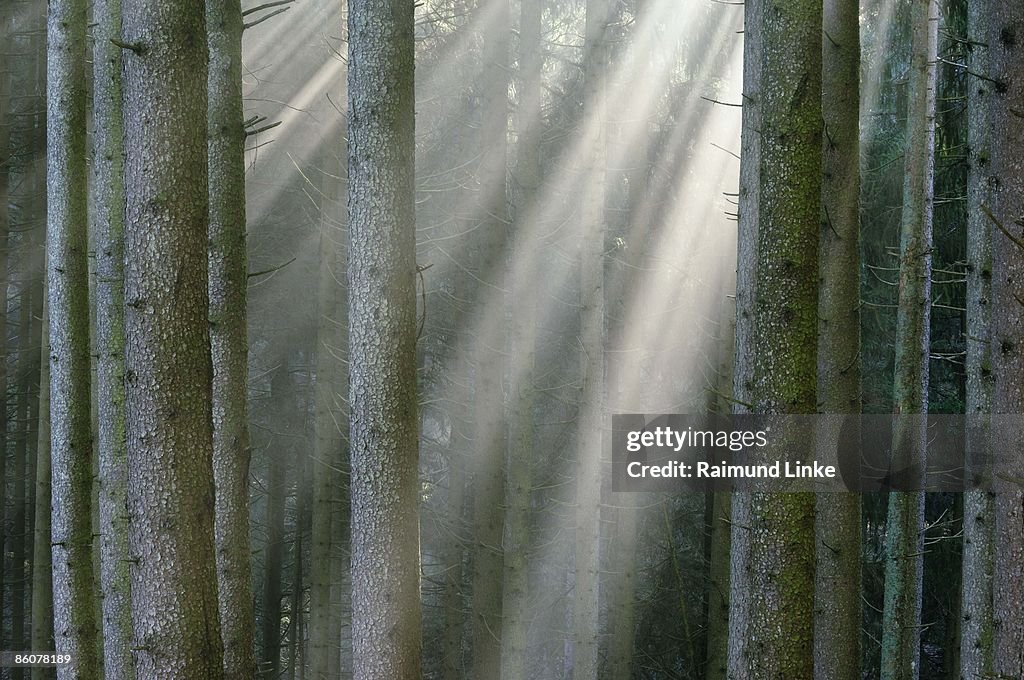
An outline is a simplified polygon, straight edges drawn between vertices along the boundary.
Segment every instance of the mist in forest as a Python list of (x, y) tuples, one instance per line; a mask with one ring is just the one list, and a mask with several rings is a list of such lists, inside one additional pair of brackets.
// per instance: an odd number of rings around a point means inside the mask
[[(991, 479), (955, 477), (963, 487), (927, 493), (929, 464), (1019, 448), (1015, 418), (989, 428), (989, 415), (1024, 413), (1020, 224), (1024, 199), (1017, 159), (1024, 150), (1023, 8), (984, 0), (273, 0), (4, 0), (0, 12), (0, 368), (0, 679), (46, 678), (572, 680), (833, 680), (1022, 677), (1024, 626), (1017, 623), (1024, 577), (1019, 469)], [(636, 492), (612, 490), (613, 415), (648, 425), (768, 416), (947, 414), (955, 446), (897, 418), (883, 438), (860, 429), (798, 437), (781, 427), (752, 462), (792, 463), (874, 445), (884, 493), (723, 486)], [(909, 462), (895, 486), (891, 453)], [(987, 427), (961, 428), (964, 413)]]
[[(583, 3), (544, 3), (539, 83), (524, 82), (516, 44), (519, 19), (494, 3), (423, 2), (416, 19), (416, 219), (418, 282), (418, 364), (421, 393), (421, 538), (426, 666), (432, 676), (474, 663), (458, 640), (474, 640), (474, 618), (500, 616), (498, 605), (522, 617), (530, 653), (529, 678), (559, 678), (571, 671), (574, 505), (580, 371), (580, 252), (586, 203), (602, 202), (607, 226), (601, 247), (605, 274), (605, 412), (684, 412), (704, 410), (724, 384), (730, 348), (739, 141), (742, 8), (704, 2), (656, 2), (617, 6), (609, 28), (609, 57), (602, 76), (605, 110), (599, 115), (583, 112), (584, 8)], [(311, 293), (325, 275), (344, 287), (346, 68), (344, 22), (336, 2), (298, 4), (245, 37), (245, 111), (282, 124), (246, 140), (250, 270), (271, 272), (250, 279), (250, 385), (256, 474), (284, 464), (286, 502), (284, 515), (267, 515), (272, 499), (256, 485), (252, 506), (257, 547), (265, 530), (294, 542), (296, 510), (309, 490), (298, 475), (314, 434), (311, 366), (319, 352), (345, 366), (344, 308), (325, 309)], [(663, 541), (693, 541), (666, 525), (663, 513), (683, 511), (671, 504), (653, 514), (611, 499), (601, 558), (644, 574), (636, 583), (640, 600), (658, 596), (660, 562), (674, 553)], [(530, 491), (522, 521), (526, 540), (509, 536), (510, 521), (501, 522), (503, 487), (495, 498), (474, 499), (487, 475), (501, 474), (513, 437), (528, 437)], [(480, 615), (472, 595), (484, 568), (501, 570), (502, 548), (515, 551), (529, 577), (529, 592), (507, 594)], [(482, 356), (499, 361), (501, 401), (530, 393), (527, 432), (517, 429), (509, 406), (481, 416), (474, 388)], [(527, 125), (539, 134), (541, 185), (524, 202), (517, 172), (517, 149)], [(637, 550), (636, 538), (614, 532), (615, 521), (637, 527), (642, 523), (661, 548)], [(487, 546), (473, 536), (488, 514), (500, 513)], [(487, 120), (508, 96), (507, 124)], [(604, 571), (601, 588), (614, 590), (623, 574)], [(346, 405), (344, 395), (331, 405), (333, 421), (342, 422)], [(516, 320), (529, 313), (536, 328), (515, 334)], [(501, 56), (490, 48), (511, 28), (512, 39)], [(525, 110), (522, 98), (530, 89), (539, 89), (539, 104)], [(487, 60), (501, 58), (499, 90)], [(326, 474), (325, 461), (310, 459), (311, 475)], [(587, 141), (601, 129), (601, 158)], [(508, 179), (492, 180), (494, 165), (507, 167)], [(440, 613), (455, 606), (458, 622)]]

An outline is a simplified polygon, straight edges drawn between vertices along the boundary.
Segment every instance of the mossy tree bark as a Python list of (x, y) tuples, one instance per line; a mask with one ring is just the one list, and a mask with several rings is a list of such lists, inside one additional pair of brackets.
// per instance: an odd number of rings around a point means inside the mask
[[(935, 95), (938, 24), (937, 0), (913, 0), (911, 7), (912, 56), (909, 81), (903, 207), (901, 230), (894, 389), (894, 472), (907, 469), (916, 484), (924, 483), (930, 349), (932, 230), (934, 196)], [(924, 522), (924, 493), (909, 491), (890, 494), (886, 529), (885, 584), (881, 662), (882, 677), (888, 680), (913, 680), (920, 672), (920, 655)]]
[(349, 5), (348, 120), (349, 166), (349, 314), (351, 449), (353, 679), (359, 680), (420, 678), (422, 655), (418, 502), (418, 415), (415, 348), (416, 338), (414, 168), (414, 7), (404, 0), (352, 0)]
[[(821, 413), (856, 415), (861, 412), (860, 357), (860, 117), (860, 50), (859, 3), (855, 0), (826, 0), (824, 7), (823, 71), (822, 94), (824, 123), (822, 205), (820, 240), (820, 274), (818, 352), (818, 402)], [(859, 492), (821, 494), (816, 504), (815, 677), (824, 680), (858, 680), (861, 676), (861, 502)], [(834, 448), (838, 442), (819, 440), (823, 444)]]
[(207, 145), (205, 134), (207, 115), (207, 47), (203, 3), (198, 0), (125, 0), (122, 5), (123, 81), (126, 209), (125, 226), (125, 397), (128, 462), (128, 510), (134, 657), (139, 678), (223, 678), (223, 651), (219, 627), (214, 541), (214, 495), (207, 255), (208, 227)]
[(73, 656), (72, 663), (59, 669), (61, 678), (92, 678), (100, 674), (92, 553), (92, 437), (90, 417), (90, 357), (88, 293), (86, 127), (86, 88), (85, 70), (87, 9), (84, 0), (60, 0), (50, 3), (47, 21), (48, 64), (47, 69), (47, 282), (49, 311), (52, 478), (52, 553), (56, 651)]
[[(762, 6), (760, 127), (761, 141), (758, 183), (757, 262), (754, 304), (752, 405), (757, 413), (812, 413), (816, 412), (818, 297), (818, 252), (822, 174), (822, 4), (813, 0), (769, 0)], [(731, 630), (746, 637), (740, 675), (749, 678), (813, 678), (814, 496), (808, 493), (773, 494), (756, 492), (749, 494), (745, 531), (750, 547), (743, 580), (749, 579), (748, 609)], [(773, 449), (772, 456), (800, 458), (800, 442), (790, 437)], [(786, 50), (776, 49), (781, 43), (791, 46)]]

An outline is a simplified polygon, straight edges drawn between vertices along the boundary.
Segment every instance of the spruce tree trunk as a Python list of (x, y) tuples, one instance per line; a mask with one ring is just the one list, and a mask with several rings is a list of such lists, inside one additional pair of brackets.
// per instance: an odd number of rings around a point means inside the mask
[[(821, 413), (855, 415), (861, 412), (860, 357), (860, 175), (859, 163), (860, 55), (859, 7), (858, 0), (825, 0), (824, 7), (823, 70), (823, 114), (826, 133), (823, 144), (822, 225), (820, 243), (820, 269), (818, 365), (818, 402)], [(856, 490), (850, 493), (819, 494), (816, 505), (815, 676), (821, 680), (861, 680), (861, 498)], [(819, 443), (835, 448), (839, 441), (819, 438)]]
[(416, 336), (414, 170), (414, 8), (404, 0), (352, 0), (349, 5), (348, 141), (349, 145), (349, 338), (350, 358), (352, 557), (352, 623), (354, 680), (410, 680), (420, 677), (422, 653), (418, 503), (418, 415), (415, 348)]
[(109, 41), (121, 35), (121, 0), (99, 0), (94, 4), (95, 42), (93, 56), (94, 83), (93, 194), (96, 261), (96, 309), (97, 387), (100, 541), (100, 575), (102, 602), (104, 673), (107, 680), (132, 680), (135, 676), (132, 652), (132, 634), (127, 502), (127, 459), (124, 402), (124, 212), (125, 208), (121, 71), (123, 50)]
[(243, 113), (241, 60), (242, 20), (240, 0), (211, 0), (205, 4), (209, 54), (208, 90), (209, 238), (209, 322), (213, 377), (213, 468), (216, 492), (215, 529), (218, 592), (225, 678), (241, 680), (251, 679), (256, 671), (249, 507), (250, 441), (247, 418), (248, 360), (246, 298), (247, 275)]
[[(897, 323), (894, 398), (895, 423), (892, 449), (897, 457), (893, 472), (909, 466), (917, 483), (923, 483), (926, 454), (930, 336), (932, 233), (934, 177), (935, 103), (938, 15), (937, 0), (913, 0), (911, 7), (912, 56), (909, 85)], [(924, 492), (899, 492), (890, 494), (886, 530), (885, 586), (881, 664), (882, 677), (888, 680), (915, 680), (920, 673), (920, 655), (924, 522)]]
[(573, 678), (587, 680), (597, 677), (599, 662), (599, 636), (600, 532), (605, 381), (604, 332), (606, 197), (606, 90), (608, 59), (607, 31), (613, 9), (609, 0), (587, 0), (586, 7), (583, 113), (581, 120), (585, 158), (581, 168), (582, 196), (579, 209), (580, 277), (580, 341), (581, 379), (577, 440), (576, 484)]
[[(31, 593), (25, 588), (30, 579), (25, 569), (26, 559), (31, 554), (27, 518), (28, 512), (29, 482), (28, 471), (33, 470), (30, 445), (33, 386), (38, 373), (38, 364), (34, 363), (39, 338), (34, 336), (32, 315), (33, 297), (39, 294), (33, 291), (34, 281), (24, 274), (19, 299), (17, 394), (15, 413), (18, 428), (13, 459), (15, 469), (11, 481), (13, 485), (11, 496), (13, 534), (11, 538), (11, 648), (17, 650), (27, 649), (25, 630), (26, 599)], [(32, 262), (34, 241), (31, 235), (23, 239), (22, 246), (30, 252), (21, 254), (27, 262)], [(12, 672), (13, 680), (22, 680), (26, 669), (16, 667)]]
[(537, 320), (536, 302), (540, 252), (535, 245), (537, 234), (532, 228), (539, 212), (538, 200), (542, 177), (540, 150), (542, 124), (541, 97), (543, 58), (542, 46), (542, 9), (540, 0), (523, 0), (520, 5), (518, 56), (519, 72), (518, 82), (519, 100), (515, 121), (518, 132), (517, 155), (513, 183), (518, 190), (515, 194), (514, 256), (527, 266), (525, 274), (510, 281), (511, 293), (507, 303), (510, 307), (512, 323), (511, 353), (512, 381), (509, 446), (505, 487), (503, 617), (501, 645), (501, 678), (515, 680), (527, 677), (530, 604), (530, 532), (532, 477), (535, 443), (535, 379)]
[(991, 145), (991, 172), (993, 189), (991, 212), (998, 231), (993, 231), (992, 328), (992, 362), (995, 378), (992, 397), (992, 417), (997, 421), (993, 437), (993, 450), (1010, 458), (1010, 462), (999, 465), (999, 471), (1006, 473), (996, 481), (994, 537), (993, 614), (993, 673), (998, 677), (1024, 677), (1024, 620), (1019, 614), (1024, 599), (1024, 491), (1019, 483), (1024, 473), (1020, 452), (1024, 429), (1021, 423), (1024, 404), (1024, 285), (1024, 178), (1021, 173), (1021, 158), (1024, 151), (1024, 87), (1024, 7), (1019, 3), (993, 3), (990, 9), (990, 22), (986, 42), (989, 46), (990, 76), (997, 81), (990, 109), (991, 129), (1000, 134), (999, 143)]
[(52, 558), (56, 648), (59, 653), (72, 655), (73, 662), (58, 669), (58, 678), (91, 678), (99, 675), (92, 551), (92, 437), (90, 417), (90, 362), (87, 249), (86, 102), (85, 78), (86, 4), (83, 0), (58, 0), (49, 4), (47, 27), (48, 56), (47, 77), (47, 279), (49, 307), (52, 479)]
[[(991, 421), (993, 375), (991, 343), (992, 289), (992, 222), (983, 210), (992, 204), (992, 136), (990, 126), (990, 110), (993, 99), (993, 84), (987, 80), (971, 79), (968, 89), (968, 148), (969, 158), (967, 226), (966, 360), (965, 413), (968, 420), (967, 452), (987, 453), (990, 442), (988, 431)], [(987, 490), (967, 490), (964, 495), (959, 670), (961, 678), (983, 677), (992, 672), (992, 600), (994, 507), (992, 494)], [(990, 3), (982, 0), (968, 0), (968, 69), (974, 74), (989, 74)], [(967, 465), (982, 463), (972, 456)]]
[[(339, 283), (345, 278), (340, 259), (343, 236), (337, 224), (336, 204), (340, 183), (331, 177), (341, 174), (333, 163), (325, 168), (320, 226), (316, 374), (314, 390), (315, 444), (312, 507), (309, 636), (308, 648), (311, 680), (326, 680), (335, 676), (330, 671), (332, 658), (338, 658), (341, 631), (332, 624), (332, 609), (336, 608), (335, 596), (341, 576), (332, 567), (339, 563), (335, 555), (347, 546), (348, 537), (333, 520), (344, 500), (344, 444), (342, 434), (347, 428), (339, 385), (347, 384), (347, 367), (344, 361), (343, 290)], [(326, 161), (337, 158), (332, 154), (325, 154)]]
[(284, 436), (274, 439), (267, 451), (266, 498), (264, 509), (264, 528), (266, 535), (262, 580), (262, 608), (261, 615), (262, 660), (265, 671), (270, 677), (278, 677), (281, 669), (282, 639), (281, 632), (283, 579), (285, 546), (285, 514), (287, 490), (287, 473), (290, 463), (294, 458), (294, 448), (291, 444), (291, 438), (297, 434), (294, 430), (296, 395), (291, 378), (287, 353), (283, 352), (278, 358), (271, 381), (271, 397), (280, 415), (277, 423)]
[(208, 220), (206, 123), (207, 117), (207, 49), (203, 3), (196, 0), (123, 0), (124, 91), (126, 216), (125, 223), (125, 401), (128, 460), (128, 503), (134, 658), (138, 678), (176, 680), (223, 677), (223, 653), (218, 616), (214, 539), (214, 487), (212, 463), (211, 363), (208, 324), (207, 256)]
[[(39, 399), (36, 455), (34, 531), (32, 570), (31, 649), (54, 649), (51, 519), (50, 409), (49, 354), (48, 305), (44, 299), (42, 319), (41, 362), (39, 377)], [(32, 680), (49, 680), (56, 676), (53, 668), (33, 667), (31, 676)]]
[(724, 492), (716, 492), (711, 495), (709, 519), (710, 543), (708, 568), (707, 635), (705, 675), (706, 680), (723, 680), (728, 677), (728, 617), (730, 596), (730, 556), (731, 528), (729, 524), (731, 513), (731, 495)]
[[(755, 317), (754, 304), (756, 290), (759, 205), (759, 177), (761, 146), (761, 77), (763, 0), (745, 0), (743, 40), (743, 90), (737, 248), (735, 308), (735, 357), (733, 363), (733, 414), (748, 413), (752, 397)], [(750, 531), (730, 531), (730, 547), (729, 628), (727, 658), (729, 677), (743, 677), (748, 662), (745, 630), (751, 599)], [(750, 494), (736, 492), (731, 499), (731, 525), (743, 527), (749, 526)]]
[(478, 327), (475, 355), (474, 381), (475, 440), (473, 489), (474, 507), (473, 643), (471, 677), (500, 678), (501, 666), (504, 505), (495, 500), (502, 498), (505, 490), (505, 460), (508, 440), (504, 416), (503, 381), (506, 365), (504, 359), (504, 315), (493, 311), (503, 309), (505, 235), (508, 228), (508, 211), (506, 191), (509, 61), (510, 57), (509, 0), (483, 0), (478, 11), (489, 16), (493, 11), (495, 31), (480, 37), (484, 43), (480, 143), (482, 158), (477, 170), (480, 183), (477, 200), (481, 235), (475, 260), (475, 277), (478, 281), (476, 320)]
[[(822, 5), (814, 0), (768, 0), (762, 8), (761, 78), (765, 85), (760, 103), (760, 163), (758, 183), (757, 261), (751, 402), (759, 413), (807, 414), (816, 412), (817, 362), (818, 246), (821, 209), (822, 141), (821, 59)], [(741, 676), (752, 679), (785, 677), (792, 680), (813, 678), (814, 532), (814, 494), (805, 493), (775, 494), (756, 492), (748, 496), (746, 527), (749, 541), (749, 562), (741, 567), (749, 579), (748, 608), (736, 629), (748, 642)], [(773, 458), (800, 459), (807, 441), (790, 437), (780, 438), (772, 451)]]

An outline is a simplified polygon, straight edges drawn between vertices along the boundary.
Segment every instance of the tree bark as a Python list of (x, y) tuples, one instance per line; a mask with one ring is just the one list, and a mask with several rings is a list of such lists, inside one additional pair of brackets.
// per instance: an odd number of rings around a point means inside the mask
[[(909, 81), (904, 193), (897, 319), (894, 397), (895, 423), (892, 449), (897, 457), (896, 465), (910, 469), (916, 481), (923, 484), (926, 453), (930, 335), (932, 226), (934, 190), (935, 100), (938, 23), (937, 0), (913, 0), (911, 7), (912, 60)], [(924, 492), (899, 492), (890, 494), (886, 530), (885, 586), (881, 669), (886, 680), (913, 680), (920, 673), (920, 655), (924, 522)]]
[[(823, 75), (822, 87), (823, 115), (826, 133), (823, 146), (822, 224), (820, 232), (820, 273), (818, 351), (818, 405), (821, 413), (855, 415), (861, 412), (860, 329), (860, 50), (859, 3), (855, 0), (827, 0), (824, 4)], [(861, 501), (858, 492), (820, 494), (816, 502), (815, 677), (824, 680), (859, 680), (861, 676)], [(820, 443), (835, 449), (839, 441), (818, 439)]]
[(121, 70), (123, 51), (109, 40), (121, 36), (121, 0), (99, 0), (94, 4), (95, 42), (93, 56), (94, 84), (93, 193), (96, 257), (96, 310), (97, 386), (100, 540), (100, 575), (102, 598), (104, 673), (107, 680), (133, 680), (135, 676), (131, 647), (132, 635), (127, 502), (127, 460), (124, 401), (124, 213), (125, 209)]
[(242, 12), (239, 0), (211, 0), (206, 3), (207, 36), (210, 62), (207, 75), (208, 117), (207, 123), (209, 224), (209, 327), (213, 372), (212, 391), (213, 413), (213, 468), (215, 487), (215, 534), (220, 625), (224, 649), (224, 672), (227, 679), (248, 680), (256, 671), (249, 520), (249, 473), (251, 452), (247, 418), (248, 359), (246, 302), (247, 271), (242, 73)]
[(1024, 79), (1024, 8), (1018, 3), (997, 3), (990, 6), (989, 29), (985, 42), (989, 45), (990, 70), (988, 75), (996, 81), (990, 111), (991, 130), (999, 130), (1000, 142), (992, 145), (989, 175), (993, 190), (991, 215), (999, 233), (993, 231), (992, 326), (992, 363), (995, 377), (992, 398), (992, 412), (995, 425), (992, 450), (1010, 459), (998, 468), (1006, 476), (997, 478), (995, 498), (993, 600), (993, 673), (998, 677), (1024, 677), (1024, 623), (1019, 614), (1024, 598), (1024, 493), (1019, 482), (1024, 472), (1020, 451), (1024, 430), (1021, 421), (1024, 410), (1024, 307), (1024, 245), (1024, 178), (1021, 173), (1021, 158), (1024, 151)]
[(125, 224), (125, 393), (128, 464), (128, 503), (134, 658), (138, 678), (186, 679), (223, 677), (223, 652), (218, 615), (214, 538), (214, 498), (207, 254), (208, 226), (207, 144), (205, 134), (207, 115), (207, 47), (203, 4), (199, 0), (123, 1), (124, 83), (126, 219)]
[[(966, 306), (965, 413), (968, 420), (967, 440), (968, 466), (979, 465), (983, 462), (972, 452), (987, 453), (990, 443), (993, 375), (991, 342), (992, 292), (992, 223), (983, 210), (992, 203), (991, 183), (992, 141), (990, 118), (994, 86), (987, 80), (971, 79), (968, 89), (968, 143), (969, 165), (967, 200), (967, 285)], [(964, 497), (960, 642), (960, 679), (982, 677), (992, 672), (992, 621), (993, 531), (995, 512), (992, 495), (987, 489), (966, 490)], [(991, 3), (969, 0), (968, 4), (968, 69), (975, 74), (990, 74), (988, 39)]]
[(351, 0), (349, 7), (348, 141), (349, 145), (349, 313), (351, 448), (353, 674), (355, 680), (420, 678), (422, 653), (418, 503), (418, 416), (415, 345), (416, 339), (414, 169), (414, 12), (412, 4), (399, 0)]
[[(821, 208), (822, 158), (821, 40), (822, 4), (813, 0), (768, 0), (763, 7), (761, 41), (760, 161), (758, 185), (757, 261), (751, 402), (758, 413), (810, 414), (816, 412), (818, 296), (818, 249)], [(751, 590), (745, 620), (736, 623), (746, 639), (744, 678), (813, 678), (814, 496), (808, 493), (775, 494), (756, 492), (749, 494), (746, 525), (749, 543), (749, 563), (744, 566)], [(807, 441), (784, 436), (773, 446), (772, 457), (798, 459)], [(792, 46), (787, 50), (776, 49), (782, 43)]]
[[(743, 40), (743, 90), (737, 248), (735, 308), (735, 352), (733, 364), (733, 414), (748, 413), (752, 399), (755, 315), (754, 304), (757, 279), (757, 250), (760, 188), (758, 183), (761, 149), (761, 79), (763, 4), (766, 0), (745, 0)], [(729, 626), (727, 660), (729, 677), (744, 677), (748, 663), (747, 640), (745, 633), (751, 599), (750, 531), (730, 531), (730, 549)], [(731, 502), (731, 527), (749, 527), (750, 494), (735, 493)]]
[(56, 651), (72, 656), (72, 662), (58, 669), (59, 678), (90, 678), (100, 674), (93, 575), (91, 514), (92, 494), (92, 438), (90, 416), (90, 365), (87, 246), (86, 105), (85, 75), (86, 3), (82, 0), (58, 0), (49, 4), (47, 27), (48, 55), (47, 80), (47, 184), (48, 206), (47, 241), (47, 279), (50, 320), (53, 581)]

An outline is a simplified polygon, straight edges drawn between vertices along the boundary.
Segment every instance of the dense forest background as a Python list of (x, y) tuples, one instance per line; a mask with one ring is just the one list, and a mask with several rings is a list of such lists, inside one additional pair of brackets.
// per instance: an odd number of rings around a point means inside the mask
[[(242, 6), (234, 0), (2, 0), (0, 14), (0, 426), (0, 650), (70, 653), (56, 675), (68, 678), (435, 678), (439, 679), (1024, 678), (1024, 513), (1017, 469), (1006, 488), (923, 494), (612, 493), (605, 446), (610, 413), (1021, 413), (1024, 249), (1024, 46), (1024, 6), (997, 0), (450, 0), (279, 0)], [(928, 434), (896, 427), (893, 444), (923, 466)], [(1, 678), (53, 678), (53, 667), (0, 668)], [(1021, 430), (993, 432), (992, 447), (1019, 451)]]

